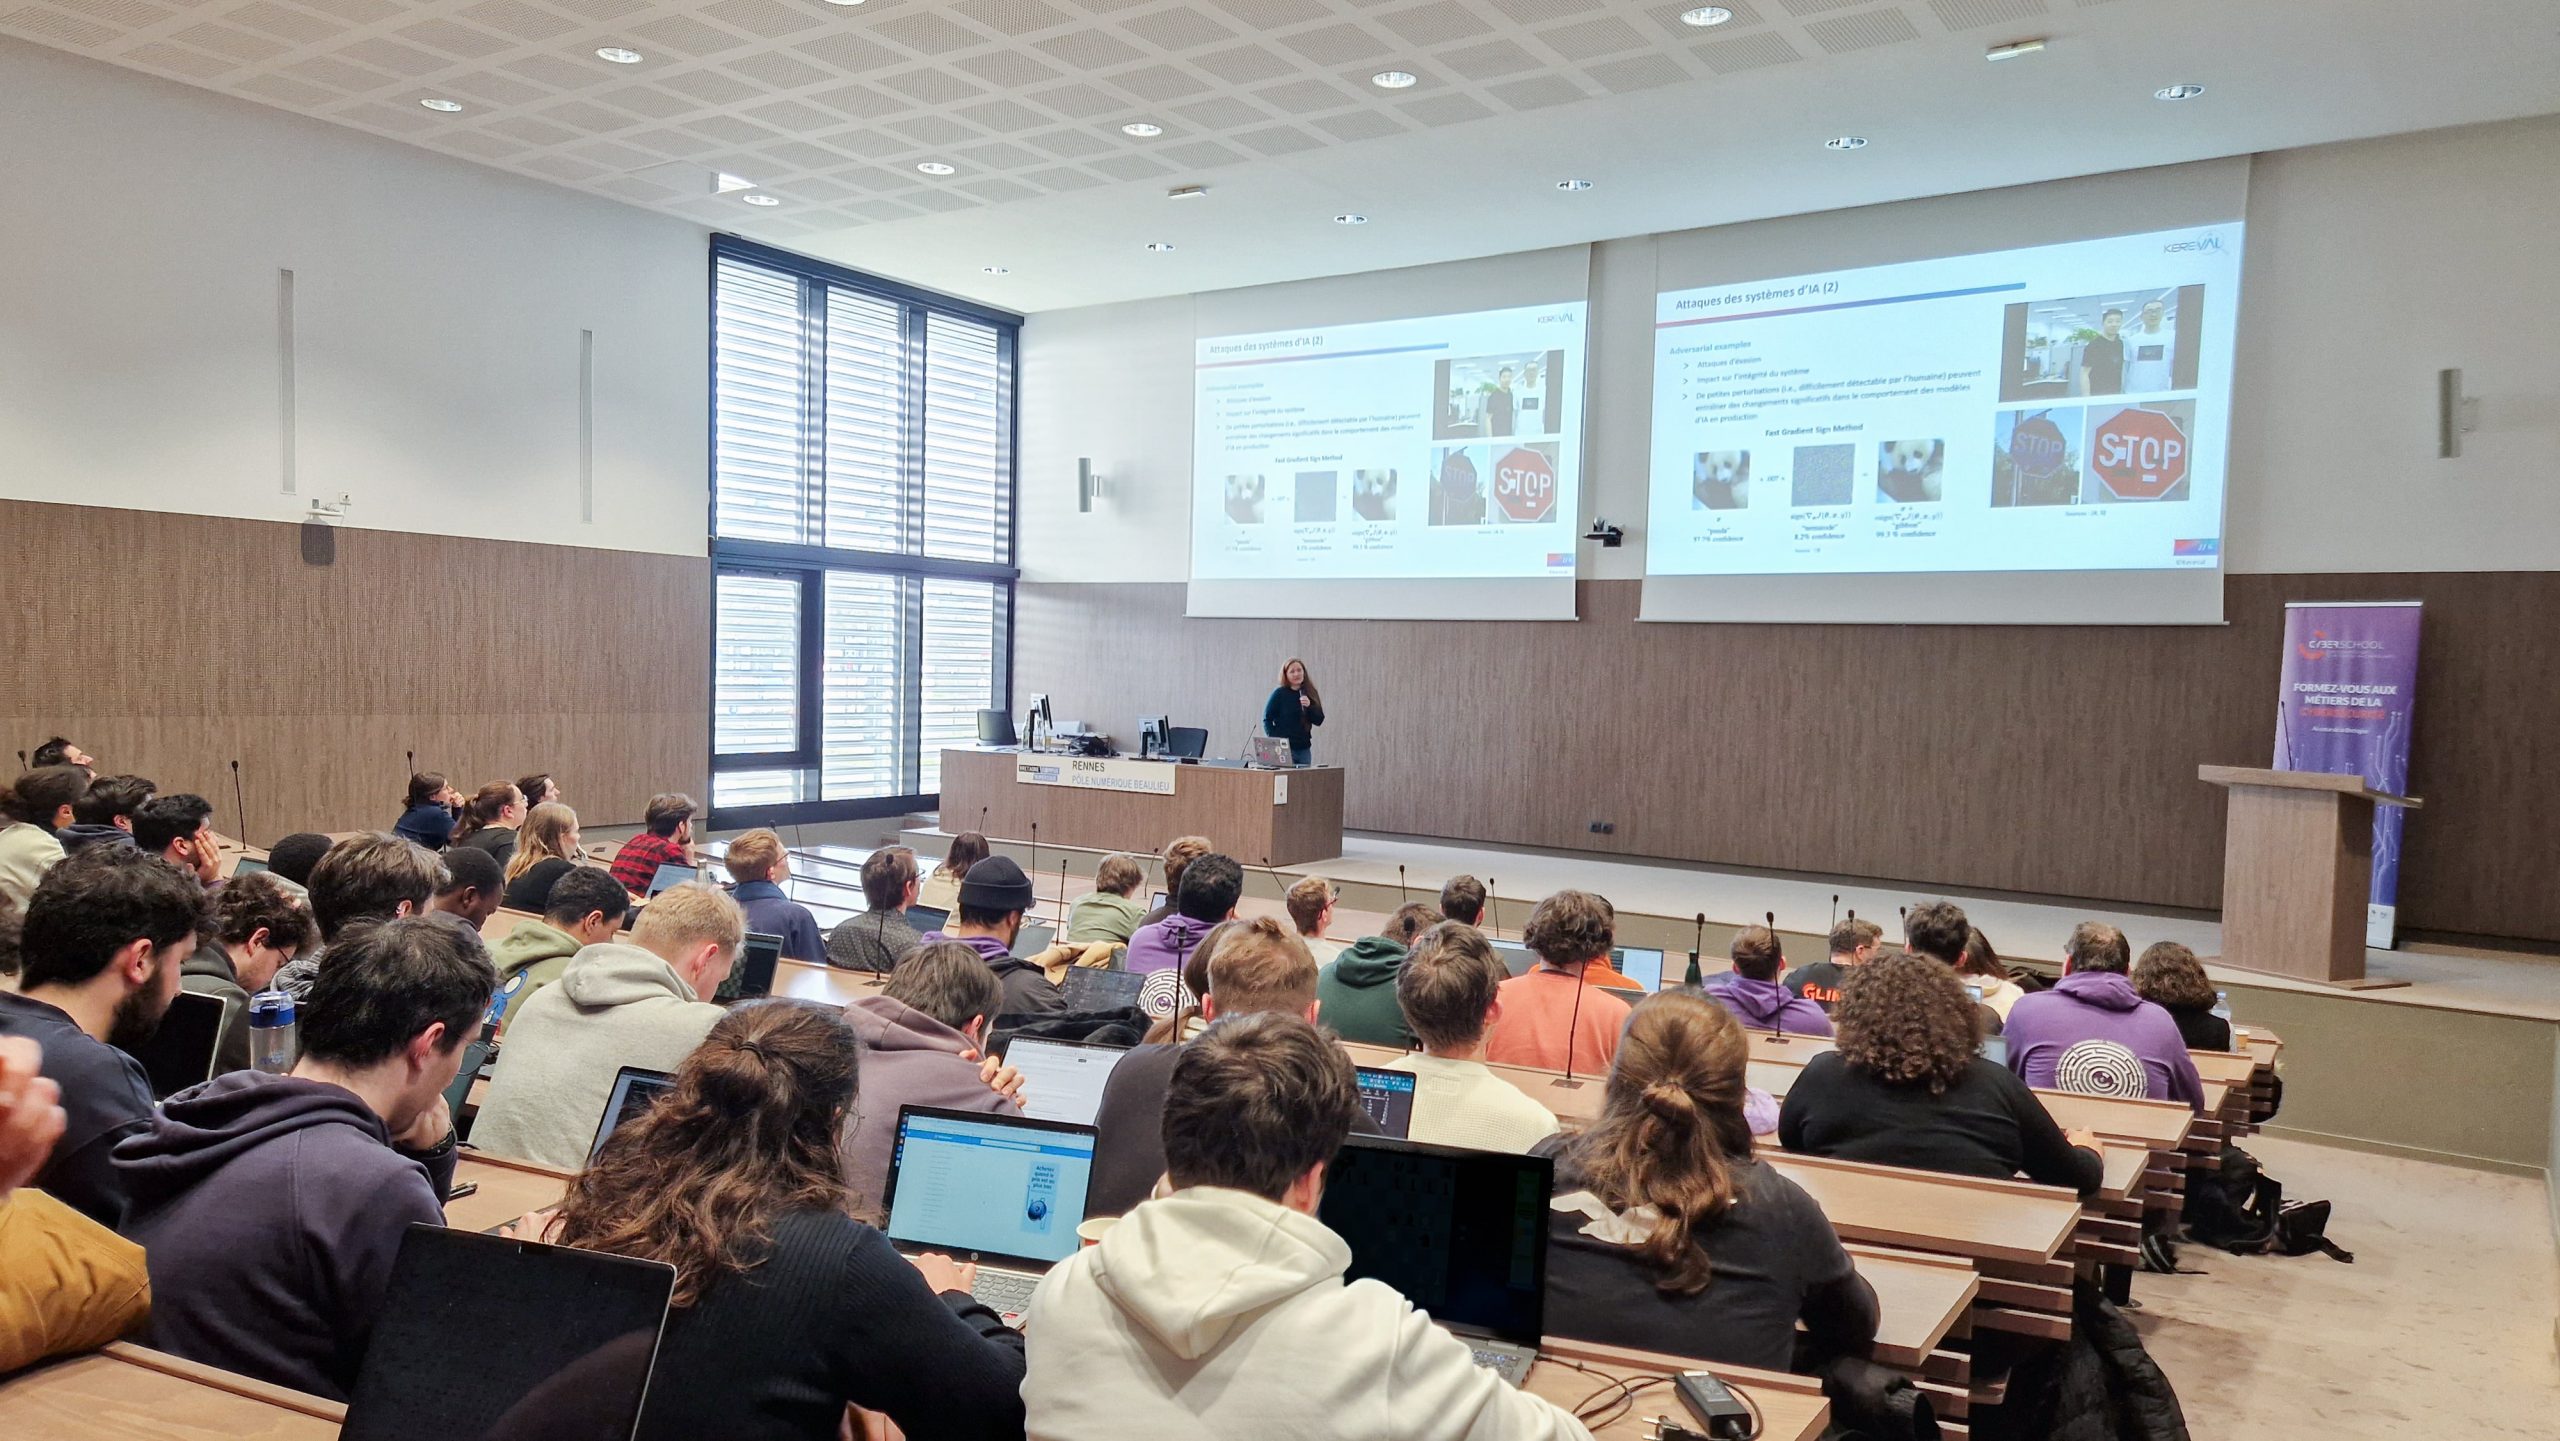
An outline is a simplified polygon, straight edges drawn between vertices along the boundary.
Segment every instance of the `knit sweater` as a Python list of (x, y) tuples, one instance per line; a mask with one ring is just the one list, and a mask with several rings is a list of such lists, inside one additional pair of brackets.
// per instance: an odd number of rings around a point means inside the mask
[(609, 942), (583, 948), (555, 983), (514, 1006), (509, 1033), (473, 1130), (473, 1144), (491, 1153), (571, 1169), (583, 1167), (618, 1069), (626, 1066), (674, 1072), (725, 1012), (720, 1006), (699, 1000), (692, 989), (661, 957), (634, 944)]

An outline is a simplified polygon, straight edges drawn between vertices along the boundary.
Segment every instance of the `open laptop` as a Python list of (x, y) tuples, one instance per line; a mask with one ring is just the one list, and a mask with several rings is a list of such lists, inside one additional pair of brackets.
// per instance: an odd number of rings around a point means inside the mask
[(1611, 966), (1645, 992), (1654, 992), (1661, 989), (1665, 951), (1657, 948), (1619, 947), (1611, 951)]
[(1256, 736), (1248, 739), (1247, 762), (1251, 768), (1281, 770), (1293, 768), (1293, 754), (1289, 743), (1284, 737)]
[(1146, 974), (1092, 967), (1075, 967), (1068, 971), (1062, 986), (1065, 1010), (1072, 1012), (1114, 1010), (1136, 1006), (1147, 978)]
[(949, 913), (947, 909), (916, 905), (908, 908), (905, 914), (909, 924), (920, 935), (930, 934), (942, 930), (948, 922)]
[(1039, 1037), (1016, 1037), (1005, 1051), (1005, 1063), (1022, 1075), (1023, 1114), (1036, 1119), (1088, 1125), (1094, 1124), (1106, 1082), (1126, 1051), (1119, 1047)]
[(1041, 1276), (1077, 1249), (1093, 1164), (1096, 1132), (1093, 1126), (905, 1105), (899, 1111), (896, 1142), (886, 1190), (886, 1235), (903, 1253), (942, 1252), (979, 1266), (973, 1296), (1011, 1322), (1021, 1317)]
[(157, 1100), (211, 1080), (229, 1004), (219, 997), (181, 990), (149, 1039), (132, 1048), (130, 1054), (143, 1065)]
[(1169, 903), (1170, 898), (1168, 892), (1164, 890), (1156, 890), (1151, 895), (1148, 913), (1164, 909)]
[(1353, 1134), (1329, 1166), (1318, 1218), (1345, 1240), (1352, 1258), (1344, 1279), (1374, 1278), (1392, 1287), (1440, 1324), (1471, 1343), (1477, 1361), (1518, 1386), (1528, 1373), (1543, 1331), (1552, 1161), (1546, 1158), (1464, 1150)]
[(647, 898), (653, 898), (662, 892), (675, 886), (692, 882), (699, 878), (699, 868), (672, 863), (662, 863), (657, 869), (650, 882), (646, 894)]
[(746, 932), (737, 961), (715, 994), (714, 1000), (726, 1003), (765, 997), (770, 995), (775, 978), (783, 939), (779, 935)]
[(1418, 1074), (1393, 1069), (1362, 1066), (1356, 1067), (1360, 1104), (1385, 1135), (1400, 1139), (1409, 1136), (1413, 1107), (1417, 1089)]
[(1538, 957), (1525, 946), (1517, 943), (1489, 939), (1489, 944), (1496, 954), (1502, 960), (1509, 975), (1515, 977), (1525, 974), (1536, 965)]
[(629, 1441), (638, 1428), (676, 1279), (675, 1269), (665, 1263), (415, 1224), (405, 1233), (348, 1403), (342, 1441), (479, 1441), (483, 1438), (543, 1437), (553, 1441)]
[(1017, 957), (1032, 957), (1049, 948), (1056, 934), (1056, 927), (1051, 925), (1026, 923), (1020, 927), (1012, 952)]
[(627, 1066), (619, 1069), (608, 1095), (590, 1151), (589, 1164), (593, 1163), (616, 1128), (642, 1114), (674, 1086), (672, 1073)]
[(235, 861), (231, 875), (236, 876), (266, 872), (270, 869), (266, 858), (243, 855)]

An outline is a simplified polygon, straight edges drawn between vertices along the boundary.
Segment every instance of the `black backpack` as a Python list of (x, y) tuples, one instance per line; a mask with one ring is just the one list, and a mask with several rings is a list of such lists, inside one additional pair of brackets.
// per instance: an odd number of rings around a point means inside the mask
[(2324, 1232), (2332, 1209), (2327, 1200), (2286, 1202), (2281, 1184), (2265, 1174), (2256, 1157), (2235, 1146), (2224, 1146), (2217, 1172), (2192, 1178), (2185, 1200), (2183, 1220), (2190, 1239), (2237, 1254), (2276, 1254), (2296, 1256), (2319, 1252), (2351, 1264), (2355, 1256), (2327, 1239)]

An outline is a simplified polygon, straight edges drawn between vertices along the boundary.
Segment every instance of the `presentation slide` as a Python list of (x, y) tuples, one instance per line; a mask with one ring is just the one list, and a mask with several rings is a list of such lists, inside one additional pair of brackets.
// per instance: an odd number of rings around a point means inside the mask
[[(1195, 614), (1205, 586), (1216, 610), (1253, 603), (1252, 583), (1550, 581), (1570, 616), (1582, 444), (1586, 303), (1579, 300), (1511, 309), (1198, 339), (1196, 357), (1192, 571)], [(1289, 590), (1263, 592), (1287, 608)]]
[(2238, 222), (1670, 292), (1658, 296), (1647, 573), (1672, 576), (2213, 569), (2218, 567), (2242, 229)]

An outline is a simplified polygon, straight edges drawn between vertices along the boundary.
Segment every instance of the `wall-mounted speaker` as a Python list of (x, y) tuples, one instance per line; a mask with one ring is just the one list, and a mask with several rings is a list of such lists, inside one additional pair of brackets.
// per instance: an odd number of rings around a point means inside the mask
[(325, 567), (333, 565), (336, 558), (335, 527), (316, 520), (307, 520), (300, 527), (300, 548), (302, 561), (308, 565)]

